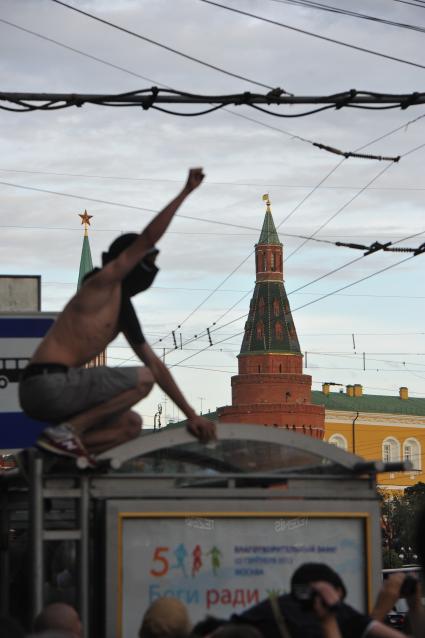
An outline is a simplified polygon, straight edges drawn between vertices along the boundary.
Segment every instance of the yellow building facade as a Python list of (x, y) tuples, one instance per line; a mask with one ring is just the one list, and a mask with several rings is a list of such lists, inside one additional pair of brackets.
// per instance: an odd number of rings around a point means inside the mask
[(312, 391), (313, 403), (325, 405), (325, 431), (324, 440), (363, 457), (367, 460), (398, 461), (409, 460), (413, 466), (412, 471), (380, 474), (378, 478), (378, 485), (385, 490), (401, 490), (418, 482), (425, 482), (425, 398), (411, 398), (406, 387), (400, 388), (397, 396), (364, 394), (361, 384), (349, 386), (339, 392), (331, 391), (331, 385), (324, 383), (321, 391)]

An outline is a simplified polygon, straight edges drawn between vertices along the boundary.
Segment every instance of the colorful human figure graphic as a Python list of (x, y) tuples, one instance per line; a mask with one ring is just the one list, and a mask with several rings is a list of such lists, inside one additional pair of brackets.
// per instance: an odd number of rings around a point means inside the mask
[(185, 578), (187, 578), (187, 574), (185, 564), (185, 560), (188, 555), (185, 545), (181, 542), (173, 551), (173, 553), (176, 558), (176, 564), (172, 565), (170, 569), (181, 569)]
[(202, 551), (201, 547), (198, 543), (194, 549), (192, 553), (193, 560), (192, 567), (192, 576), (193, 578), (200, 569), (201, 569), (202, 565)]
[(222, 554), (220, 550), (215, 546), (213, 546), (213, 547), (207, 554), (207, 555), (211, 555), (211, 564), (214, 576), (215, 574), (216, 576), (218, 569), (219, 569), (221, 564), (220, 557)]

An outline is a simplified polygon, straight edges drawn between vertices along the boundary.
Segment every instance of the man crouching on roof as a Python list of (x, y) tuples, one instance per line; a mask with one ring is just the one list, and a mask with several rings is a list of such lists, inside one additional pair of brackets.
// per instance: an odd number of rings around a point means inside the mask
[[(146, 341), (132, 305), (131, 297), (147, 289), (152, 283), (158, 271), (155, 262), (158, 252), (154, 245), (161, 238), (179, 207), (189, 194), (200, 185), (204, 176), (201, 168), (192, 168), (182, 191), (148, 224), (141, 234), (120, 235), (111, 245), (107, 253), (102, 254), (102, 269), (97, 268), (87, 275), (82, 286), (66, 306), (40, 344), (22, 375), (19, 390), (21, 406), (27, 416), (54, 424), (46, 428), (37, 442), (38, 446), (58, 454), (75, 457), (85, 456), (93, 465), (92, 454), (97, 454), (135, 437), (140, 433), (142, 421), (139, 415), (129, 408), (147, 396), (155, 381), (188, 418), (187, 430), (202, 442), (207, 442), (215, 438), (215, 426), (213, 422), (196, 414), (183, 395), (166, 366), (155, 354)], [(121, 331), (145, 367), (83, 367), (101, 353)]]

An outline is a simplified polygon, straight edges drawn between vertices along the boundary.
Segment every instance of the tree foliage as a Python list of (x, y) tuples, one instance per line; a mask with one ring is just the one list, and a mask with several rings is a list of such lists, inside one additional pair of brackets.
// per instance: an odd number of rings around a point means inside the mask
[(392, 494), (381, 493), (381, 518), (383, 549), (383, 562), (385, 568), (392, 568), (417, 562), (414, 556), (417, 552), (416, 544), (417, 522), (419, 514), (425, 507), (425, 483), (420, 482), (415, 485), (407, 488), (404, 492), (396, 495)]

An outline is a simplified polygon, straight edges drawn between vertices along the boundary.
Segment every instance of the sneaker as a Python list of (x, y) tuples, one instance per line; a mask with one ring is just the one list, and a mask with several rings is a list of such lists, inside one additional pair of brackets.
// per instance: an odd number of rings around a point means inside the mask
[(77, 465), (79, 458), (84, 459), (84, 467), (96, 467), (96, 462), (95, 457), (91, 456), (79, 438), (74, 432), (70, 425), (64, 423), (54, 427), (49, 427), (44, 430), (42, 435), (37, 439), (37, 446), (42, 449), (60, 455), (71, 457), (77, 459)]

